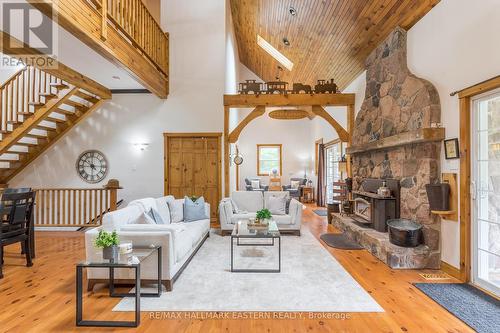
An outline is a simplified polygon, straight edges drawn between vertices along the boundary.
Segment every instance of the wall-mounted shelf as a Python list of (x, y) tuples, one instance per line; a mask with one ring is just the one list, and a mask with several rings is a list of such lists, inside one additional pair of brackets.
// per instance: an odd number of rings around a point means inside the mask
[(450, 193), (449, 195), (450, 199), (449, 206), (450, 210), (442, 211), (432, 210), (431, 213), (441, 216), (441, 218), (452, 221), (458, 221), (458, 191), (457, 178), (457, 174), (453, 173), (442, 173), (442, 182), (450, 184)]

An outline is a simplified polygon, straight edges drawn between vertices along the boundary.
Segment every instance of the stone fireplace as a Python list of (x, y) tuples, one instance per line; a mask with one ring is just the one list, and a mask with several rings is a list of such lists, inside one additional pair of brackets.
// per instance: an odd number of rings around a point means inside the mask
[[(366, 178), (387, 178), (399, 180), (401, 185), (400, 217), (413, 219), (423, 224), (424, 246), (416, 250), (419, 256), (417, 261), (409, 264), (409, 268), (438, 268), (440, 264), (440, 219), (430, 213), (425, 187), (426, 184), (440, 182), (440, 153), (441, 141), (444, 137), (444, 129), (436, 128), (440, 122), (440, 104), (438, 92), (431, 83), (412, 74), (407, 67), (406, 31), (398, 27), (366, 59), (367, 79), (365, 99), (356, 118), (353, 136), (353, 146), (348, 150), (353, 159), (353, 189), (358, 189), (362, 180)], [(390, 257), (400, 252), (410, 256), (409, 250), (393, 249), (394, 254), (389, 253), (386, 261), (391, 267), (402, 268), (408, 259)], [(385, 256), (388, 249), (376, 249), (378, 241), (368, 244), (371, 250)]]

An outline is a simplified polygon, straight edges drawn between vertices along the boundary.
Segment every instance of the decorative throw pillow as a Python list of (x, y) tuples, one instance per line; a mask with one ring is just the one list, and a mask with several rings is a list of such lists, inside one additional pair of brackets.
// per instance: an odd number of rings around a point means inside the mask
[(153, 208), (151, 208), (147, 214), (154, 220), (156, 224), (166, 224), (161, 216), (158, 211)]
[(156, 205), (158, 214), (160, 215), (165, 225), (166, 224), (170, 224), (171, 220), (169, 207), (167, 202), (170, 198), (170, 200), (175, 200), (173, 197), (169, 196), (165, 197), (161, 197), (154, 200), (156, 200)]
[(148, 214), (148, 213), (144, 212), (138, 216), (135, 220), (130, 223), (132, 224), (156, 224), (155, 220)]
[(194, 201), (188, 197), (185, 197), (184, 202), (184, 222), (188, 222), (206, 219), (208, 218), (205, 212), (205, 202), (203, 197), (198, 198)]
[(284, 197), (280, 197), (276, 196), (276, 197), (273, 196), (268, 198), (268, 202), (267, 207), (271, 213), (271, 214), (276, 215), (285, 215), (286, 211), (286, 198)]
[(285, 212), (288, 216), (289, 215), (290, 207), (290, 203), (292, 199), (291, 198), (287, 198), (289, 199), (286, 199)]
[(183, 213), (183, 211), (184, 199), (177, 199), (173, 200), (169, 200), (168, 203), (169, 209), (170, 211), (171, 223), (175, 223), (182, 222), (184, 218)]
[(232, 207), (233, 213), (238, 214), (240, 211), (235, 201), (231, 198), (230, 197), (230, 202)]
[(298, 189), (300, 186), (300, 181), (296, 180), (292, 180), (291, 183), (291, 188), (296, 189)]
[(251, 183), (252, 189), (260, 189), (260, 180), (252, 180)]

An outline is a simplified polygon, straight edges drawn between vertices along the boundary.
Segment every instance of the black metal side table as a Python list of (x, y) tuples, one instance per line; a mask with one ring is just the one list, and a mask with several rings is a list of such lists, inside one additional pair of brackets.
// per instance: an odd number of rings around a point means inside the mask
[[(133, 248), (132, 252), (120, 256), (117, 262), (111, 262), (105, 259), (89, 262), (84, 262), (77, 264), (76, 269), (76, 326), (111, 327), (138, 327), (140, 323), (140, 297), (161, 297), (162, 263), (161, 246), (155, 246), (144, 248)], [(109, 269), (109, 297), (135, 297), (135, 321), (110, 321), (88, 320), (83, 320), (83, 268), (105, 268)], [(156, 252), (158, 260), (157, 266), (158, 286), (157, 292), (151, 293), (140, 293), (141, 286), (140, 267), (140, 263)], [(114, 283), (114, 270), (117, 268), (126, 268), (135, 270), (135, 291), (130, 293), (116, 293)]]

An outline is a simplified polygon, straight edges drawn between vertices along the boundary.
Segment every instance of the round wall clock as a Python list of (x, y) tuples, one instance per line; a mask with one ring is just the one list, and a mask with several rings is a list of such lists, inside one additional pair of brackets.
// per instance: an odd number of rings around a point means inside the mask
[(107, 160), (103, 153), (99, 151), (95, 150), (87, 150), (82, 153), (78, 158), (76, 164), (76, 169), (79, 176), (85, 181), (89, 183), (97, 183), (103, 180), (107, 174), (108, 170), (108, 165)]

